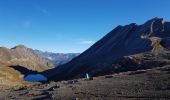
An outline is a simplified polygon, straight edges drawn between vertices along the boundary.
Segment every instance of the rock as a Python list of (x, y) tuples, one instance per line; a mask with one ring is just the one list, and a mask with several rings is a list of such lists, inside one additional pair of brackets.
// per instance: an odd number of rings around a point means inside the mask
[(48, 91), (53, 91), (57, 89), (58, 88), (60, 87), (58, 86), (53, 86), (49, 88)]
[[(114, 62), (121, 58), (125, 57), (123, 56), (128, 56), (146, 52), (152, 52), (150, 51), (156, 52), (155, 54), (159, 53), (163, 50), (162, 45), (159, 45), (162, 40), (166, 41), (165, 40), (165, 38), (170, 38), (170, 26), (169, 22), (164, 21), (164, 19), (160, 18), (154, 18), (141, 25), (138, 25), (133, 23), (128, 25), (122, 26), (120, 25), (111, 31), (105, 36), (84, 52), (70, 62), (61, 66), (58, 67), (52, 70), (47, 71), (46, 75), (50, 78), (48, 79), (57, 80), (69, 79), (76, 78), (74, 77), (79, 78), (84, 77), (83, 75), (88, 72), (90, 75), (95, 76), (108, 74), (112, 72), (119, 71), (119, 72), (124, 71), (128, 68), (122, 68), (122, 66), (116, 67), (118, 66), (112, 66), (112, 64), (117, 64)], [(128, 69), (133, 69), (135, 70), (139, 68), (135, 66), (139, 63), (130, 59), (126, 62), (133, 61), (129, 63), (135, 64)], [(166, 42), (167, 43), (170, 44), (170, 43)], [(153, 37), (158, 37), (156, 38)], [(167, 44), (165, 45), (168, 46)]]
[(153, 54), (157, 55), (161, 54), (165, 52), (165, 48), (161, 45), (162, 38), (156, 37), (151, 37), (149, 38), (152, 43), (151, 46), (153, 47), (152, 52)]
[(77, 80), (70, 80), (66, 83), (69, 84), (73, 84), (79, 81)]
[(105, 78), (113, 78), (113, 76), (111, 75), (106, 75)]

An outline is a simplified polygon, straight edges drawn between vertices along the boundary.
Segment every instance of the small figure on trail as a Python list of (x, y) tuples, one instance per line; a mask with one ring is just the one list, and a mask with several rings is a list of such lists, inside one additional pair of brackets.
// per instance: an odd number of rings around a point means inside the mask
[(86, 73), (86, 79), (88, 79), (89, 81), (90, 78), (88, 73)]
[(88, 73), (86, 73), (86, 79), (89, 80), (93, 80), (93, 77), (90, 77)]

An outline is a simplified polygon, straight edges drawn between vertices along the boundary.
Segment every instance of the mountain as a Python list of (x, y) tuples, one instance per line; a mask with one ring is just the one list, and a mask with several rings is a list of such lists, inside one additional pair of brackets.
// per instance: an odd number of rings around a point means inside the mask
[(55, 80), (59, 80), (77, 78), (84, 77), (85, 73), (89, 73), (92, 76), (100, 75), (105, 74), (112, 72), (117, 72), (133, 70), (148, 68), (157, 67), (161, 66), (161, 64), (164, 64), (170, 61), (167, 55), (169, 55), (170, 42), (170, 22), (168, 22), (161, 18), (154, 18), (141, 25), (138, 25), (134, 23), (127, 25), (124, 26), (120, 25), (111, 31), (105, 36), (84, 52), (70, 62), (54, 69), (49, 70), (44, 72), (44, 76), (45, 75), (49, 77), (49, 79)]
[(0, 86), (3, 85), (11, 86), (16, 85), (20, 85), (26, 82), (23, 81), (24, 75), (25, 75), (37, 72), (41, 72), (46, 70), (52, 68), (52, 64), (44, 59), (39, 55), (35, 54), (32, 49), (28, 48), (23, 45), (18, 45), (13, 48), (9, 49), (4, 47), (0, 47), (0, 77), (1, 81), (0, 82)]
[(45, 52), (38, 50), (34, 50), (35, 53), (42, 56), (43, 58), (51, 62), (56, 66), (57, 66), (67, 63), (73, 59), (74, 58), (78, 56), (79, 55), (81, 54), (79, 53), (59, 53)]
[(3, 47), (0, 48), (0, 61), (5, 62), (11, 63), (13, 65), (19, 65), (24, 67), (30, 70), (32, 70), (40, 72), (46, 70), (50, 68), (50, 63), (49, 63), (39, 55), (34, 53), (32, 49), (28, 48), (23, 45), (19, 45), (17, 46), (16, 46), (10, 49)]

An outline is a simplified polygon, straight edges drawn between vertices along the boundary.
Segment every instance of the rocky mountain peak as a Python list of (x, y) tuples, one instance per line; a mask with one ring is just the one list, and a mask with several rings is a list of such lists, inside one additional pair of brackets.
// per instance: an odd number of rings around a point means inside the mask
[(20, 44), (21, 45), (18, 45), (10, 49), (24, 49), (28, 48), (24, 45)]
[(143, 29), (142, 28), (143, 32), (141, 36), (146, 38), (154, 36), (159, 37), (167, 37), (168, 34), (168, 36), (169, 37), (170, 37), (170, 33), (169, 35), (168, 33), (170, 32), (169, 25), (170, 27), (170, 23), (165, 21), (163, 18), (156, 18), (158, 17), (154, 18), (148, 21), (144, 24), (142, 25)]
[(138, 25), (134, 23), (128, 25), (122, 26), (120, 25), (111, 31), (105, 36), (88, 49), (76, 58), (74, 59), (70, 62), (66, 64), (52, 70), (53, 73), (51, 74), (47, 71), (49, 78), (58, 79), (66, 79), (75, 77), (79, 77), (88, 72), (89, 73), (93, 75), (98, 73), (107, 72), (111, 67), (112, 69), (112, 64), (118, 59), (123, 57), (137, 54), (147, 52), (151, 52), (157, 55), (158, 54), (165, 51), (166, 50), (170, 49), (170, 22), (165, 21), (163, 18), (158, 18), (156, 17), (147, 21), (143, 24), (142, 25)]
[(35, 53), (34, 52), (31, 48), (27, 48), (26, 46), (22, 45), (18, 45), (10, 49), (2, 47), (0, 49), (0, 61), (2, 61), (6, 63), (10, 63), (12, 65), (19, 65), (31, 70), (38, 71), (43, 71), (48, 69), (54, 65), (51, 64), (42, 57), (42, 56)]

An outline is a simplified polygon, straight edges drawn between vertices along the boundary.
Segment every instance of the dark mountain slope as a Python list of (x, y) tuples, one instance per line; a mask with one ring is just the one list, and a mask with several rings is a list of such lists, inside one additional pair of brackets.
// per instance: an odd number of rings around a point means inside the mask
[[(161, 39), (162, 46), (163, 46), (168, 49), (169, 47), (169, 43), (168, 43), (170, 35), (170, 23), (166, 22), (162, 19), (158, 18), (155, 18), (148, 21), (142, 25), (137, 25), (133, 23), (125, 26), (119, 26), (117, 27), (96, 43), (83, 53), (79, 56), (74, 59), (70, 62), (64, 65), (54, 69), (45, 72), (45, 75), (49, 77), (51, 79), (57, 80), (61, 79), (65, 79), (76, 78), (84, 76), (85, 73), (89, 73), (92, 75), (96, 75), (102, 73), (106, 70), (106, 71), (111, 70), (109, 69), (114, 70), (114, 69), (112, 65), (117, 62), (118, 59), (121, 59), (127, 56), (150, 51), (153, 49), (152, 37), (157, 37)], [(113, 66), (115, 67), (117, 67), (118, 66)], [(121, 70), (124, 71), (126, 70)]]

